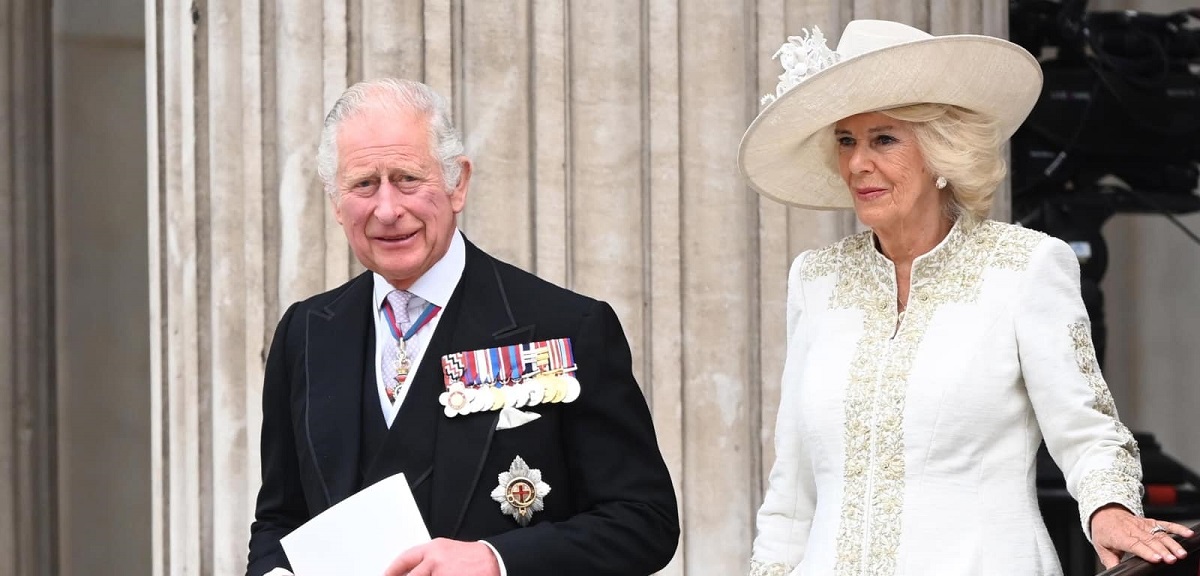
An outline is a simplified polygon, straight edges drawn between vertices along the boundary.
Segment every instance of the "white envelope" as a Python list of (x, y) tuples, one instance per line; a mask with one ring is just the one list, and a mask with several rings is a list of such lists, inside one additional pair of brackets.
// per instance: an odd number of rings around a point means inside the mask
[(396, 474), (364, 489), (323, 512), (280, 540), (295, 576), (380, 576), (394, 559), (407, 549), (428, 542), (430, 538), (404, 474)]
[(513, 407), (506, 406), (500, 412), (496, 430), (499, 431), (518, 427), (541, 417), (540, 413), (523, 411)]

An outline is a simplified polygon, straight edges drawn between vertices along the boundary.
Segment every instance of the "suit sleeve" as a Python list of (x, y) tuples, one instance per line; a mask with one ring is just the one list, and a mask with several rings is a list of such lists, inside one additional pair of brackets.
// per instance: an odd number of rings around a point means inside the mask
[(277, 568), (291, 568), (279, 540), (308, 519), (308, 508), (302, 491), (290, 404), (291, 384), (292, 350), (299, 344), (289, 345), (289, 330), (295, 316), (296, 304), (287, 310), (277, 327), (266, 363), (263, 390), (263, 411), (261, 441), (261, 464), (262, 484), (258, 494), (254, 520), (251, 526), (247, 575), (261, 576)]
[(1141, 469), (1137, 445), (1129, 429), (1120, 421), (1113, 398), (1101, 374), (1092, 341), (1089, 320), (1081, 297), (1078, 260), (1070, 247), (1057, 238), (1046, 238), (1037, 247), (1032, 256), (1015, 316), (1015, 325), (1021, 368), (1027, 390), (1050, 454), (1063, 471), (1069, 492), (1078, 501), (1082, 528), (1090, 540), (1090, 516), (1105, 504), (1116, 503), (1141, 516)]
[(816, 495), (810, 458), (801, 437), (799, 391), (802, 384), (798, 377), (806, 354), (808, 337), (797, 331), (804, 313), (804, 292), (800, 272), (806, 253), (795, 259), (790, 272), (787, 305), (787, 349), (775, 435), (775, 461), (770, 474), (766, 493), (756, 518), (757, 534), (753, 544), (750, 576), (785, 575), (803, 560), (815, 507)]
[(637, 576), (651, 574), (669, 563), (677, 546), (680, 532), (675, 492), (657, 443), (649, 409), (633, 375), (631, 353), (615, 312), (606, 304), (598, 301), (584, 318), (572, 341), (582, 392), (575, 402), (563, 405), (563, 435), (567, 465), (576, 509), (583, 511), (566, 521), (542, 523), (486, 538), (503, 559), (509, 576), (568, 574)]

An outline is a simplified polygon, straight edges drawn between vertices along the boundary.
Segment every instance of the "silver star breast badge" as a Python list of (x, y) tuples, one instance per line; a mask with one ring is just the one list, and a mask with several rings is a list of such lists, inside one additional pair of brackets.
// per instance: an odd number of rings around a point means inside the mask
[(499, 484), (491, 493), (491, 498), (499, 504), (502, 514), (511, 515), (521, 527), (527, 526), (534, 512), (543, 510), (545, 496), (549, 494), (551, 487), (543, 481), (540, 470), (530, 468), (521, 457), (517, 456), (510, 466), (509, 470), (498, 475)]

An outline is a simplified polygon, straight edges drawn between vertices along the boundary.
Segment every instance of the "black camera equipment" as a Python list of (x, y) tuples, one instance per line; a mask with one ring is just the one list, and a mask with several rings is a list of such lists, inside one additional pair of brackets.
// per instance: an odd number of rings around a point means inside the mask
[[(1197, 188), (1200, 172), (1200, 8), (1159, 15), (1136, 12), (1087, 12), (1087, 0), (1010, 0), (1010, 37), (1040, 59), (1045, 79), (1042, 93), (1031, 115), (1012, 139), (1013, 220), (1068, 241), (1080, 259), (1082, 294), (1091, 322), (1098, 359), (1102, 366), (1107, 338), (1100, 282), (1108, 267), (1108, 253), (1100, 228), (1115, 213), (1160, 213), (1200, 245), (1200, 238), (1174, 216), (1200, 210)], [(1095, 574), (1095, 554), (1081, 531), (1075, 502), (1065, 492), (1063, 476), (1043, 448), (1039, 455), (1037, 479), (1041, 509), (1067, 576)], [(1136, 433), (1142, 451), (1147, 515), (1168, 520), (1200, 519), (1200, 477), (1165, 454), (1151, 434)]]

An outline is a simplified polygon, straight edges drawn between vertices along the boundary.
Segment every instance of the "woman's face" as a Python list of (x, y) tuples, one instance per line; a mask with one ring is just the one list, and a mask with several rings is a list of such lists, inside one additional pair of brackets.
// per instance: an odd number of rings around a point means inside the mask
[(929, 215), (940, 214), (942, 209), (941, 193), (934, 184), (935, 176), (928, 173), (911, 124), (891, 118), (877, 111), (849, 116), (834, 125), (839, 171), (852, 196), (857, 217), (867, 226), (878, 231), (892, 229), (901, 223), (924, 220)]

